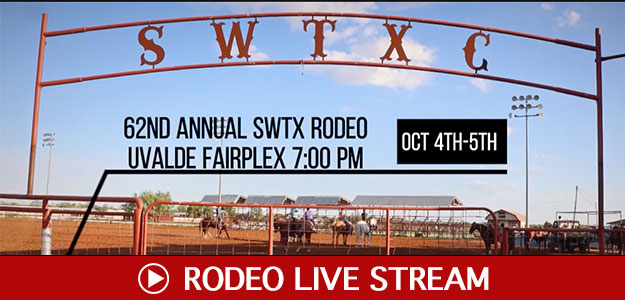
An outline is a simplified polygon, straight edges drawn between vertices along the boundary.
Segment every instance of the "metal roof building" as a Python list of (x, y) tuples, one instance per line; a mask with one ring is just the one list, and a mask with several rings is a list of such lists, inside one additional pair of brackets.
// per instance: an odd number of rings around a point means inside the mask
[[(497, 218), (498, 223), (500, 223), (496, 225), (499, 226), (502, 222), (505, 227), (514, 228), (521, 227), (525, 227), (526, 223), (526, 219), (524, 215), (510, 210), (501, 209), (494, 212)], [(493, 219), (490, 214), (486, 216), (486, 220), (492, 223)]]
[(350, 205), (351, 201), (349, 199), (339, 196), (298, 196), (295, 203), (299, 205)]
[(294, 204), (296, 200), (287, 196), (279, 195), (250, 195), (246, 198), (242, 198), (235, 203), (240, 204), (244, 204), (242, 203), (249, 204)]
[[(247, 197), (241, 195), (229, 194), (222, 194), (221, 197), (222, 203), (239, 203), (239, 201), (243, 201), (244, 203), (247, 198)], [(211, 203), (219, 203), (219, 195), (205, 195), (201, 200), (200, 202)]]
[(357, 195), (351, 205), (360, 206), (398, 206), (421, 207), (437, 207), (460, 206), (464, 206), (464, 204), (454, 196), (403, 196), (375, 195)]

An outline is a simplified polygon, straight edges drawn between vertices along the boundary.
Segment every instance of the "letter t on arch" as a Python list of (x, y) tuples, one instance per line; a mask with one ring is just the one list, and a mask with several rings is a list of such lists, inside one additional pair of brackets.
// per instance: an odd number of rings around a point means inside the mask
[(307, 32), (307, 28), (310, 23), (314, 23), (315, 29), (314, 39), (315, 41), (315, 52), (311, 55), (315, 61), (317, 56), (321, 57), (323, 61), (327, 55), (323, 51), (323, 42), (324, 38), (323, 31), (324, 24), (329, 23), (331, 26), (331, 31), (334, 32), (335, 28), (336, 20), (328, 20), (327, 17), (323, 20), (315, 20), (314, 17), (310, 20), (302, 20), (303, 24), (304, 31)]

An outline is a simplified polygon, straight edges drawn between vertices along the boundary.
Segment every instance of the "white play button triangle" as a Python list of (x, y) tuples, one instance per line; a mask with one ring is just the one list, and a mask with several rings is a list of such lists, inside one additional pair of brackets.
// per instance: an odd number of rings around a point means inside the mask
[[(145, 292), (149, 294), (158, 294), (164, 291), (167, 287), (169, 283), (169, 274), (166, 268), (161, 265), (157, 263), (149, 263), (142, 267), (138, 275), (138, 283), (140, 288)], [(159, 289), (157, 290), (151, 290), (153, 289)], [(147, 271), (147, 274), (144, 272)]]
[(165, 278), (148, 269), (148, 288), (149, 288), (163, 280)]

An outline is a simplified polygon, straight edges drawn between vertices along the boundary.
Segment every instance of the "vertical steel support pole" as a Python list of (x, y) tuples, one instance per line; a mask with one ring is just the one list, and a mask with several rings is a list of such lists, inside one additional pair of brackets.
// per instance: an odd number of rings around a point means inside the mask
[(49, 181), (50, 175), (51, 163), (51, 159), (52, 145), (50, 145), (49, 148), (49, 153), (48, 170), (47, 174), (46, 189), (46, 195), (50, 194), (49, 193)]
[(141, 219), (142, 211), (142, 207), (136, 207), (134, 213), (134, 218), (133, 239), (133, 255), (138, 255), (140, 254), (141, 244), (141, 226), (142, 224)]
[(390, 229), (391, 231), (390, 224), (390, 209), (387, 208), (386, 211), (386, 254), (387, 256), (390, 255)]
[[(143, 213), (142, 211), (141, 222), (141, 240), (140, 245), (141, 251), (141, 255), (147, 255), (147, 227), (149, 211), (146, 209)], [(150, 208), (149, 205), (148, 208)]]
[(493, 218), (494, 226), (493, 231), (494, 229), (493, 236), (494, 234), (493, 239), (494, 243), (493, 250), (494, 255), (497, 255), (498, 251), (499, 234), (498, 229), (498, 220), (495, 214), (493, 212), (491, 215)]
[(269, 230), (268, 237), (269, 241), (268, 242), (268, 255), (273, 255), (273, 229), (274, 225), (273, 218), (273, 208), (271, 205), (269, 208)]
[[(27, 195), (32, 195), (34, 182), (35, 161), (37, 144), (38, 125), (41, 88), (42, 73), (44, 54), (46, 42), (44, 33), (47, 31), (47, 13), (43, 13), (41, 26), (39, 47), (35, 90), (31, 139), (28, 182), (27, 191)], [(42, 243), (41, 250), (41, 255), (51, 255), (52, 242), (51, 223), (51, 212), (48, 206), (48, 199), (43, 199), (42, 204), (43, 210), (41, 239)], [(50, 165), (50, 159), (49, 161), (47, 182), (46, 189), (46, 196), (48, 192)], [(50, 148), (50, 158), (51, 160), (51, 152), (52, 148)]]
[(528, 156), (529, 146), (529, 141), (528, 112), (528, 100), (530, 99), (526, 99), (525, 102), (525, 112), (526, 146), (526, 182), (525, 186), (526, 206), (526, 222), (525, 227), (529, 227), (529, 160)]
[(27, 191), (27, 195), (32, 195), (33, 191), (35, 164), (38, 125), (41, 88), (42, 70), (43, 66), (44, 52), (46, 42), (45, 39), (45, 33), (47, 29), (47, 13), (43, 13), (42, 18), (39, 47), (37, 68), (35, 90), (33, 114), (33, 118), (31, 136), (29, 167)]
[[(35, 161), (37, 142), (39, 112), (41, 88), (42, 71), (45, 46), (45, 33), (47, 29), (47, 14), (43, 12), (40, 36), (38, 58), (36, 78), (34, 102), (32, 127), (31, 136), (30, 156), (29, 165), (27, 192), (28, 195), (32, 195), (33, 189), (34, 177)], [(42, 203), (43, 213), (42, 220), (41, 243), (41, 255), (51, 255), (51, 212), (48, 207), (48, 199), (43, 199)]]
[(604, 233), (604, 178), (603, 155), (603, 139), (602, 104), (602, 69), (601, 46), (601, 35), (600, 28), (595, 28), (596, 58), (595, 60), (596, 64), (596, 80), (597, 124), (598, 169), (598, 236), (600, 254), (605, 254)]
[(502, 242), (502, 255), (508, 255), (509, 251), (509, 246), (508, 239), (509, 235), (508, 228), (503, 228), (502, 233), (503, 233)]
[(52, 242), (51, 223), (51, 211), (48, 207), (48, 200), (44, 199), (42, 204), (43, 212), (42, 220), (41, 243), (41, 255), (51, 255)]

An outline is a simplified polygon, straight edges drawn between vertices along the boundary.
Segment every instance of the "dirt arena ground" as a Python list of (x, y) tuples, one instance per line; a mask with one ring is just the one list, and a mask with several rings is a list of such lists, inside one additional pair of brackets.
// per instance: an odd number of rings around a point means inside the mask
[[(210, 228), (211, 238), (207, 239), (199, 238), (199, 228), (179, 227), (153, 225), (148, 227), (147, 244), (147, 254), (164, 255), (212, 254), (229, 255), (268, 254), (268, 232), (255, 230), (230, 230), (230, 240), (223, 233), (221, 238), (215, 238), (215, 229)], [(286, 247), (280, 244), (280, 233), (274, 233), (274, 254), (304, 255), (376, 255), (385, 254), (385, 237), (381, 231), (379, 235), (371, 236), (370, 247), (356, 247), (356, 239), (354, 235), (348, 236), (347, 246), (342, 246), (342, 237), (338, 238), (340, 246), (336, 247), (332, 246), (332, 233), (312, 233), (310, 246), (302, 247), (298, 244), (291, 243)], [(398, 237), (392, 236), (391, 241), (391, 254), (437, 254), (441, 255), (460, 254), (484, 254), (482, 240), (459, 240)]]
[[(84, 229), (76, 248), (76, 254), (101, 255), (127, 255), (132, 254), (133, 238), (133, 224), (129, 222), (102, 223), (98, 222), (88, 222)], [(0, 218), (0, 254), (40, 254), (41, 244), (41, 219), (27, 218)], [(79, 221), (52, 220), (52, 254), (57, 255), (65, 254), (76, 232)]]
[[(147, 255), (263, 255), (268, 253), (268, 232), (260, 230), (230, 230), (230, 240), (223, 233), (221, 238), (217, 238), (215, 228), (210, 229), (211, 238), (201, 238), (198, 226), (169, 226), (148, 224)], [(74, 253), (85, 255), (128, 255), (132, 253), (133, 239), (133, 226), (132, 222), (90, 221), (85, 227)], [(369, 247), (356, 247), (355, 235), (348, 236), (347, 246), (342, 246), (342, 238), (339, 239), (340, 246), (332, 246), (332, 235), (328, 233), (313, 233), (310, 245), (306, 247), (293, 243), (286, 246), (280, 244), (279, 233), (274, 233), (274, 255), (378, 255), (385, 254), (385, 237), (381, 231), (380, 235), (372, 235)], [(481, 255), (485, 253), (483, 243), (480, 239), (440, 239), (391, 236), (391, 254), (400, 255)], [(33, 218), (0, 218), (0, 254), (39, 254), (41, 239), (41, 220)], [(78, 221), (68, 220), (54, 220), (52, 228), (53, 254), (65, 254), (77, 229)], [(546, 254), (533, 251), (525, 254)]]

